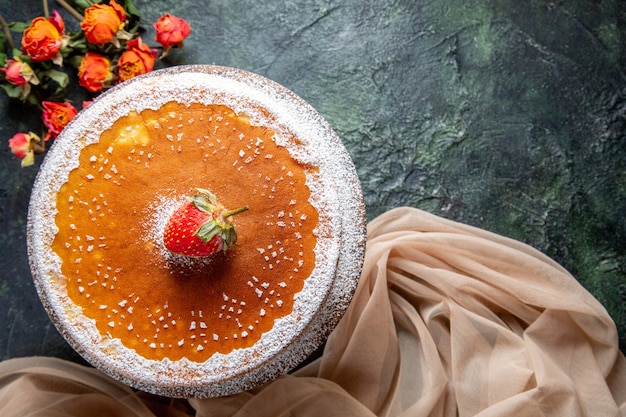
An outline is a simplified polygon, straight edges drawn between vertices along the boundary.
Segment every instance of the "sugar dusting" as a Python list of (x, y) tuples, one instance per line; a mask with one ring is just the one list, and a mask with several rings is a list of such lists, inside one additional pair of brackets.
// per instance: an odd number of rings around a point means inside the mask
[[(36, 181), (29, 210), (28, 247), (35, 283), (43, 303), (55, 324), (76, 350), (94, 365), (115, 378), (139, 389), (174, 397), (208, 397), (226, 395), (252, 388), (290, 370), (314, 351), (334, 327), (349, 304), (359, 276), (365, 247), (365, 218), (360, 186), (350, 158), (342, 144), (323, 119), (302, 100), (273, 82), (250, 73), (222, 67), (188, 66), (157, 71), (106, 92), (67, 127), (49, 152)], [(78, 157), (83, 146), (97, 141), (100, 132), (109, 128), (116, 119), (132, 111), (155, 109), (172, 100), (183, 103), (224, 104), (236, 112), (249, 115), (251, 124), (267, 126), (277, 132), (289, 130), (302, 142), (298, 146), (282, 141), (284, 136), (277, 134), (277, 143), (288, 148), (293, 158), (301, 163), (318, 167), (318, 173), (307, 175), (307, 185), (311, 191), (311, 202), (320, 214), (316, 249), (317, 265), (301, 292), (295, 296), (292, 313), (275, 321), (274, 325), (253, 347), (234, 350), (227, 354), (215, 354), (206, 361), (199, 363), (187, 360), (147, 360), (122, 344), (119, 339), (103, 337), (90, 319), (86, 318), (68, 297), (61, 272), (61, 261), (49, 248), (57, 231), (53, 220), (56, 214), (55, 196), (67, 179), (69, 171), (78, 165)], [(160, 195), (161, 208), (155, 211), (149, 235), (157, 243), (168, 213), (174, 210), (180, 200)], [(163, 249), (162, 254), (169, 262), (176, 263), (183, 261)], [(269, 118), (257, 108), (265, 108), (273, 118)]]

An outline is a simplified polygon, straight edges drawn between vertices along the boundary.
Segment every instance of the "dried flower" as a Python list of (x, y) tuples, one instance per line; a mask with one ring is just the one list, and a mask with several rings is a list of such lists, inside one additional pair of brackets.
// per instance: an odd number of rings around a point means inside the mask
[(187, 21), (183, 19), (167, 13), (159, 18), (153, 25), (156, 31), (156, 35), (155, 40), (161, 44), (165, 48), (170, 48), (174, 46), (182, 46), (183, 40), (189, 36), (191, 30)]
[(53, 11), (53, 15), (47, 19), (57, 28), (57, 29), (61, 35), (65, 35), (65, 25), (64, 21), (58, 11), (54, 10)]
[(36, 134), (29, 132), (28, 134), (24, 133), (18, 133), (8, 140), (8, 143), (12, 153), (18, 158), (22, 160), (21, 165), (22, 167), (31, 166), (34, 162), (35, 149), (41, 149), (38, 145), (41, 140)]
[[(8, 64), (6, 68), (1, 68), (0, 70), (4, 72), (6, 80), (10, 83), (17, 86), (22, 86), (29, 82), (22, 72), (23, 68), (28, 65), (20, 61), (12, 60), (8, 60)], [(29, 71), (32, 72), (32, 70)]]
[[(18, 98), (26, 104), (43, 108), (42, 117), (44, 128), (43, 140), (32, 133), (18, 133), (8, 141), (12, 153), (22, 160), (22, 166), (32, 165), (36, 154), (43, 153), (46, 148), (46, 142), (57, 137), (78, 112), (76, 108), (67, 102), (62, 102), (72, 79), (89, 93), (99, 93), (115, 84), (116, 80), (121, 82), (153, 70), (157, 60), (166, 56), (173, 48), (182, 47), (183, 40), (190, 34), (190, 27), (187, 21), (167, 13), (154, 24), (156, 39), (162, 46), (160, 56), (138, 37), (140, 17), (132, 0), (124, 0), (121, 5), (115, 0), (77, 0), (57, 1), (79, 22), (82, 33), (66, 33), (65, 23), (56, 10), (48, 17), (48, 0), (43, 0), (45, 17), (36, 17), (29, 25), (18, 22), (8, 23), (3, 22), (5, 37), (0, 34), (0, 66), (0, 88), (11, 98)], [(11, 37), (7, 35), (9, 30), (17, 31), (22, 30), (22, 51), (16, 50)], [(62, 67), (64, 62), (76, 68), (77, 72), (54, 68), (52, 63)], [(92, 104), (91, 98), (82, 101), (83, 109)], [(1, 47), (11, 49), (11, 56)]]
[(118, 61), (118, 76), (120, 82), (125, 81), (139, 75), (147, 73), (153, 70), (155, 61), (157, 57), (157, 52), (142, 42), (140, 37), (127, 42), (128, 50), (121, 55)]
[(96, 45), (103, 45), (108, 43), (112, 43), (119, 48), (119, 42), (116, 36), (118, 32), (123, 31), (126, 19), (126, 14), (123, 8), (113, 0), (111, 0), (109, 5), (103, 4), (95, 4), (86, 9), (84, 13), (84, 19), (81, 23), (81, 28), (85, 34), (87, 41)]
[(47, 19), (43, 17), (39, 17), (35, 18), (24, 32), (22, 39), (22, 46), (27, 55), (34, 61), (42, 61), (51, 60), (56, 64), (61, 65), (62, 59), (60, 52), (64, 40), (63, 38), (65, 27), (63, 20), (57, 11), (53, 11), (53, 16)]
[(43, 111), (43, 122), (48, 131), (43, 141), (47, 141), (51, 138), (53, 139), (57, 137), (63, 129), (74, 117), (78, 112), (76, 108), (69, 103), (61, 103), (46, 101), (42, 101)]
[(20, 99), (24, 100), (29, 94), (31, 89), (30, 85), (38, 85), (39, 81), (36, 75), (28, 63), (23, 62), (18, 58), (14, 59), (8, 59), (6, 68), (0, 68), (5, 74), (5, 79), (11, 84), (20, 87), (21, 92), (20, 95)]
[(110, 85), (114, 77), (111, 71), (111, 64), (109, 59), (104, 55), (94, 52), (88, 52), (82, 59), (78, 69), (79, 85), (85, 88), (92, 93), (98, 92)]

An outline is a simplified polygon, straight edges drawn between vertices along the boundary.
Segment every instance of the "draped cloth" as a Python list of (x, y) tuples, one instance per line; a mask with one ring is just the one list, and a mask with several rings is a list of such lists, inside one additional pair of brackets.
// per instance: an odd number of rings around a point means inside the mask
[(616, 326), (601, 304), (556, 262), (525, 244), (486, 231), (438, 217), (413, 208), (398, 208), (383, 214), (368, 224), (368, 240), (361, 280), (349, 310), (329, 338), (320, 357), (296, 371), (249, 392), (213, 399), (169, 399), (134, 391), (94, 369), (59, 359), (38, 357), (12, 359), (0, 363), (0, 416), (77, 416), (81, 415), (154, 417), (275, 416), (547, 416), (626, 416), (626, 360), (619, 350)]

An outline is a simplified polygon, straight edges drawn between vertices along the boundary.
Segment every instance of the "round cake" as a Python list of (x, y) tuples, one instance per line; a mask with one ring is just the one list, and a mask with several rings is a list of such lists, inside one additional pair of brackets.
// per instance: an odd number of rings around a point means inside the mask
[[(29, 257), (37, 291), (51, 319), (70, 345), (95, 367), (135, 388), (170, 397), (212, 397), (232, 394), (263, 384), (295, 368), (321, 345), (347, 309), (360, 276), (365, 248), (365, 212), (360, 185), (350, 157), (333, 130), (311, 106), (282, 86), (256, 74), (230, 68), (200, 65), (172, 67), (137, 77), (102, 94), (64, 129), (49, 151), (37, 176), (30, 201), (27, 233)], [(164, 229), (174, 212), (196, 194), (207, 192), (227, 209), (246, 208), (228, 219), (236, 231), (231, 245), (209, 256), (189, 256), (171, 251), (164, 242)]]

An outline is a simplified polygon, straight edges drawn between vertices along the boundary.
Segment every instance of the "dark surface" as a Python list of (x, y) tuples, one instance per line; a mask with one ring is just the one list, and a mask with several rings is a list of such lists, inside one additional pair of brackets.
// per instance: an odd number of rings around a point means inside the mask
[[(269, 1), (264, 4), (255, 1), (135, 0), (148, 31), (144, 37), (152, 42), (151, 22), (167, 11), (189, 20), (192, 30), (183, 51), (175, 50), (163, 65), (196, 63), (232, 66), (262, 74), (293, 90), (324, 115), (342, 139), (353, 158), (364, 189), (369, 220), (396, 206), (408, 205), (526, 242), (560, 262), (604, 304), (618, 326), (622, 351), (626, 352), (626, 179), (626, 2), (621, 0), (521, 1), (516, 0), (486, 1)], [(26, 252), (25, 225), (29, 195), (37, 167), (22, 169), (5, 144), (0, 147), (0, 324), (0, 359), (31, 355), (48, 355), (81, 361), (53, 328), (37, 297), (31, 279)], [(39, 116), (2, 94), (0, 98), (0, 137), (3, 143), (17, 131), (39, 130)], [(8, 21), (23, 20), (42, 14), (41, 1), (0, 0), (0, 12)], [(69, 27), (72, 18), (64, 14)]]

